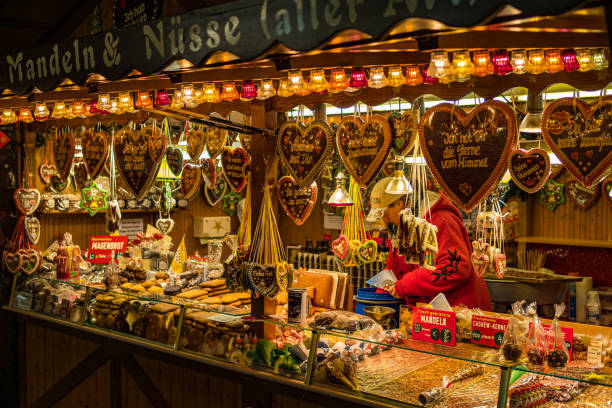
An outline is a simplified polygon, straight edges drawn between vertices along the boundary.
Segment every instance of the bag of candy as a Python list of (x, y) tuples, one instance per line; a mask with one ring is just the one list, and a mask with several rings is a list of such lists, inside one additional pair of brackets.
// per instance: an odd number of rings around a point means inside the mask
[(547, 354), (547, 362), (549, 367), (559, 368), (565, 366), (569, 357), (568, 350), (564, 340), (563, 334), (561, 330), (561, 326), (558, 320), (565, 310), (565, 306), (563, 303), (555, 305), (555, 315), (549, 332), (547, 338), (548, 339)]
[(546, 332), (539, 319), (537, 312), (537, 304), (535, 301), (525, 307), (525, 312), (529, 318), (529, 327), (527, 339), (527, 356), (530, 364), (539, 366), (543, 366), (545, 364), (546, 356)]
[(504, 340), (500, 349), (502, 362), (513, 363), (517, 362), (522, 358), (526, 339), (526, 334), (520, 321), (522, 315), (524, 315), (523, 308), (524, 301), (518, 301), (511, 305), (513, 313), (509, 319), (506, 330), (504, 334)]

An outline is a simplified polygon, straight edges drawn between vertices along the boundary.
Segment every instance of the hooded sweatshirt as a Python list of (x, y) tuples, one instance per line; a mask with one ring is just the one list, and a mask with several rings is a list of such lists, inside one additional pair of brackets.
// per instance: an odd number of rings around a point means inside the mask
[(436, 269), (432, 270), (405, 263), (404, 256), (398, 254), (395, 248), (389, 255), (386, 265), (387, 269), (392, 270), (398, 279), (394, 287), (398, 295), (406, 298), (408, 304), (419, 302), (429, 303), (438, 293), (443, 292), (451, 305), (463, 305), (470, 308), (479, 308), (486, 311), (491, 311), (491, 300), (488, 288), (482, 277), (478, 277), (471, 261), (471, 245), (460, 212), (445, 195), (441, 195), (431, 208), (425, 219), (437, 227), (438, 252), (436, 258)]

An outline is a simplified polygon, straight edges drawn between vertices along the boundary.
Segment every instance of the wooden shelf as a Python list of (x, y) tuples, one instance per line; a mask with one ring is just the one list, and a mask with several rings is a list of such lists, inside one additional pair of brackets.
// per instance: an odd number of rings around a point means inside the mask
[(516, 242), (539, 244), (561, 245), (572, 246), (588, 247), (607, 248), (612, 248), (612, 241), (596, 240), (568, 239), (562, 238), (558, 238), (539, 236), (533, 236), (529, 237), (520, 237), (516, 238)]
[[(48, 211), (40, 211), (37, 213), (47, 215), (76, 215), (85, 214), (89, 215), (88, 211), (85, 210), (81, 211), (67, 211), (52, 210)], [(158, 209), (122, 209), (120, 213), (149, 213), (158, 212)], [(95, 214), (96, 215), (105, 214), (105, 210), (102, 210)]]

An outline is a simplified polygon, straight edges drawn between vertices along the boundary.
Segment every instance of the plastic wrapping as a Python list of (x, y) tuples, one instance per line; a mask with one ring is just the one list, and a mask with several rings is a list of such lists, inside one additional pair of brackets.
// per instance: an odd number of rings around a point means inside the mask
[(502, 361), (512, 363), (520, 361), (523, 356), (526, 340), (526, 334), (519, 319), (524, 314), (523, 309), (524, 301), (517, 301), (512, 306), (513, 314), (508, 320), (508, 324), (504, 336), (504, 340), (500, 349)]
[(329, 311), (316, 314), (310, 323), (310, 327), (322, 329), (333, 329), (351, 333), (363, 331), (370, 331), (383, 332), (382, 327), (372, 319), (366, 316), (346, 311)]
[(549, 350), (547, 354), (547, 362), (550, 367), (564, 367), (567, 363), (569, 357), (568, 352), (561, 329), (561, 326), (558, 320), (565, 310), (565, 304), (557, 304), (555, 307), (555, 316), (552, 322), (548, 339), (548, 345), (547, 350)]
[(539, 366), (543, 366), (545, 364), (546, 356), (546, 331), (542, 325), (537, 314), (537, 302), (533, 302), (527, 306), (525, 312), (529, 318), (530, 323), (526, 346), (527, 356), (530, 364)]

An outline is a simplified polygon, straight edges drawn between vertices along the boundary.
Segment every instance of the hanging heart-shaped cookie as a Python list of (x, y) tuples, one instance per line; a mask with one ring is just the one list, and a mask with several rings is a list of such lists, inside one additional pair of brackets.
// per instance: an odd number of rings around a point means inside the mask
[(167, 138), (165, 134), (161, 130), (161, 129), (154, 125), (146, 127), (142, 130), (144, 134), (149, 149), (149, 153), (153, 160), (157, 163), (161, 162), (166, 151), (167, 142)]
[(279, 131), (277, 141), (279, 156), (290, 174), (300, 186), (308, 186), (316, 179), (323, 170), (326, 164), (333, 154), (333, 131), (329, 125), (323, 121), (313, 121), (306, 127), (294, 121), (283, 123)]
[(394, 173), (396, 167), (394, 162), (395, 158), (394, 159), (393, 155), (389, 155), (386, 160), (381, 170), (386, 177), (392, 177)]
[(550, 172), (550, 160), (547, 152), (543, 149), (535, 148), (528, 151), (517, 149), (510, 153), (508, 163), (508, 168), (512, 178), (519, 188), (529, 193), (535, 193), (541, 189), (548, 179)]
[(222, 177), (218, 177), (215, 184), (212, 188), (208, 188), (205, 183), (203, 186), (205, 198), (208, 204), (213, 207), (220, 203), (226, 194), (228, 187), (226, 180)]
[(223, 150), (226, 144), (228, 135), (228, 131), (227, 130), (214, 127), (207, 127), (205, 131), (206, 144), (206, 148), (207, 152), (211, 159), (213, 159), (219, 155)]
[(302, 225), (308, 218), (316, 203), (317, 193), (317, 185), (314, 181), (309, 187), (300, 187), (291, 176), (284, 176), (278, 181), (277, 188), (277, 193), (279, 201), (287, 214), (296, 225)]
[(169, 218), (159, 218), (156, 222), (156, 227), (161, 233), (165, 235), (171, 232), (175, 224), (173, 219)]
[(151, 155), (146, 138), (143, 132), (139, 131), (137, 132), (125, 126), (115, 134), (114, 145), (115, 162), (121, 176), (132, 194), (139, 200), (143, 198), (147, 193), (157, 173), (158, 164)]
[(563, 172), (564, 168), (563, 164), (552, 164), (551, 162), (551, 170), (549, 178), (554, 179), (557, 177)]
[(181, 176), (181, 191), (185, 199), (190, 199), (198, 190), (202, 177), (202, 173), (200, 167), (192, 164), (186, 164), (183, 169)]
[(41, 164), (39, 167), (39, 175), (44, 184), (46, 185), (50, 184), (51, 180), (51, 176), (56, 173), (56, 168), (54, 165), (48, 164)]
[(107, 133), (101, 130), (88, 129), (83, 132), (82, 139), (82, 148), (83, 160), (86, 166), (88, 175), (93, 181), (99, 175), (103, 168), (106, 160), (108, 156), (109, 144)]
[(591, 187), (586, 187), (576, 180), (571, 180), (566, 183), (567, 191), (569, 197), (579, 209), (585, 210), (593, 206), (596, 202), (599, 197), (600, 191), (599, 186), (595, 185)]
[(16, 252), (20, 255), (19, 270), (20, 271), (28, 275), (30, 275), (36, 271), (40, 265), (41, 257), (40, 252), (35, 249), (32, 248), (28, 249), (21, 249)]
[(40, 237), (40, 231), (41, 227), (39, 219), (35, 217), (31, 216), (26, 216), (24, 219), (24, 225), (25, 233), (28, 239), (33, 245), (37, 244)]
[(221, 163), (224, 175), (233, 191), (239, 192), (246, 186), (246, 179), (243, 172), (243, 168), (250, 160), (248, 153), (242, 148), (238, 147), (233, 149), (229, 148), (224, 149), (221, 155)]
[(376, 258), (377, 254), (377, 243), (373, 240), (367, 240), (359, 245), (356, 250), (356, 254), (360, 261), (364, 263), (369, 263), (373, 262)]
[(419, 129), (420, 145), (429, 168), (445, 193), (462, 210), (469, 212), (493, 189), (505, 172), (510, 151), (516, 140), (516, 117), (511, 107), (501, 102), (492, 100), (475, 107), (467, 114), (461, 108), (450, 104), (439, 104), (425, 112), (420, 122)]
[(73, 174), (77, 189), (87, 187), (88, 177), (89, 177), (87, 167), (84, 162), (78, 162), (73, 164)]
[(390, 150), (392, 137), (389, 123), (382, 115), (371, 115), (366, 122), (356, 116), (347, 116), (340, 122), (336, 135), (336, 141), (341, 158), (350, 174), (360, 187), (366, 188), (377, 175), (384, 164)]
[(190, 128), (186, 133), (186, 137), (187, 145), (186, 150), (189, 156), (192, 161), (198, 161), (204, 149), (206, 142), (206, 136), (203, 130), (199, 128)]
[(346, 235), (342, 234), (337, 239), (332, 242), (332, 250), (337, 258), (341, 260), (347, 259), (350, 255), (350, 250), (349, 241)]
[(276, 267), (263, 266), (257, 263), (253, 263), (247, 266), (247, 273), (250, 284), (255, 291), (261, 295), (265, 296), (269, 296), (270, 293), (276, 285)]
[(21, 255), (18, 253), (14, 253), (7, 251), (3, 251), (3, 261), (4, 265), (8, 271), (14, 274), (18, 272), (20, 267), (21, 261)]
[(41, 198), (40, 193), (37, 189), (33, 188), (27, 188), (20, 187), (15, 190), (14, 195), (14, 200), (17, 207), (19, 211), (25, 215), (30, 215), (34, 213), (37, 209), (40, 203)]
[(63, 192), (68, 186), (68, 179), (65, 180), (61, 178), (58, 174), (53, 174), (51, 177), (50, 189), (54, 192), (59, 194)]
[(587, 187), (594, 185), (605, 173), (612, 164), (612, 96), (606, 96), (590, 105), (579, 99), (571, 98), (561, 98), (548, 105), (542, 114), (542, 134), (547, 143), (573, 177)]
[(249, 134), (244, 133), (240, 133), (239, 136), (239, 140), (242, 147), (249, 153), (251, 152), (251, 144), (252, 136)]
[(494, 258), (495, 262), (495, 268), (496, 274), (499, 279), (502, 279), (506, 271), (506, 258), (505, 254), (501, 253), (497, 254), (496, 254)]
[(604, 198), (608, 204), (612, 206), (612, 177), (608, 178), (607, 178), (603, 181), (602, 182), (601, 187), (601, 191)]
[(183, 164), (183, 154), (181, 150), (177, 148), (171, 146), (166, 149), (166, 160), (169, 168), (175, 176), (179, 176), (182, 170)]
[(418, 126), (417, 115), (411, 111), (405, 111), (404, 113), (394, 112), (387, 117), (393, 138), (391, 146), (395, 153), (404, 156), (409, 153), (418, 137)]
[(203, 179), (207, 187), (211, 187), (215, 185), (217, 176), (217, 173), (215, 163), (212, 159), (201, 159), (200, 163), (202, 174)]
[(53, 155), (56, 168), (60, 177), (65, 180), (68, 177), (74, 157), (75, 151), (75, 143), (74, 134), (71, 132), (59, 132), (55, 134), (53, 141)]

